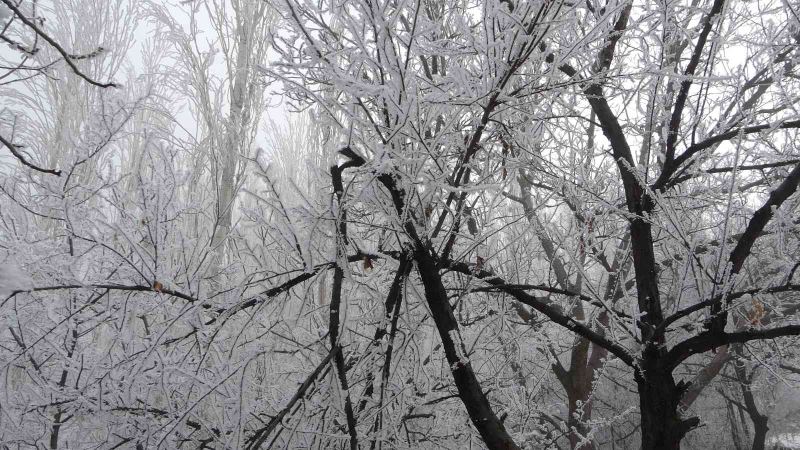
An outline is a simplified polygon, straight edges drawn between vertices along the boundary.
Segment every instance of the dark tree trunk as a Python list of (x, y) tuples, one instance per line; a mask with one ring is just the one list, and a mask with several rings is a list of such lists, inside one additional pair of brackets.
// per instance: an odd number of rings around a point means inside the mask
[[(440, 273), (440, 268), (417, 233), (415, 226), (411, 221), (405, 221), (403, 227), (413, 242), (413, 256), (424, 288), (425, 298), (442, 342), (442, 346), (461, 400), (464, 405), (473, 424), (478, 431), (487, 447), (492, 450), (515, 450), (520, 448), (515, 442), (493, 410), (481, 387), (466, 353), (464, 345), (461, 340), (459, 327), (452, 310)], [(394, 178), (387, 174), (380, 174), (377, 179), (387, 188), (392, 198), (392, 202), (398, 214), (403, 215), (405, 204), (405, 192), (397, 187)], [(351, 160), (341, 168), (360, 166), (365, 162), (348, 147), (339, 152)]]
[(426, 300), (439, 333), (448, 363), (461, 399), (473, 424), (480, 434), (487, 448), (494, 450), (513, 450), (519, 448), (506, 430), (502, 422), (494, 412), (479, 383), (467, 356), (453, 312), (436, 263), (421, 245), (417, 244), (414, 254), (418, 270), (424, 289)]
[(679, 402), (685, 391), (685, 386), (681, 384), (676, 384), (671, 372), (658, 368), (656, 364), (657, 357), (646, 354), (657, 350), (645, 350), (645, 356), (642, 362), (642, 372), (637, 371), (635, 376), (639, 391), (641, 420), (642, 450), (676, 450), (680, 448), (680, 442), (689, 430), (699, 423), (698, 418), (681, 419), (678, 413)]
[(754, 429), (754, 437), (752, 446), (752, 450), (765, 450), (765, 446), (766, 436), (769, 430), (768, 423), (768, 418), (765, 416), (760, 416), (757, 418), (751, 416), (751, 419), (753, 419)]
[[(752, 450), (764, 450), (766, 437), (769, 429), (768, 424), (768, 416), (761, 414), (758, 408), (755, 398), (751, 389), (752, 382), (756, 375), (755, 370), (748, 374), (746, 368), (737, 362), (734, 367), (740, 386), (745, 408), (744, 408), (753, 424), (754, 430), (754, 436), (752, 446)], [(741, 346), (737, 345), (735, 348), (736, 353), (741, 355)]]
[(590, 343), (586, 338), (578, 338), (572, 353), (570, 369), (564, 386), (568, 397), (568, 415), (569, 436), (570, 448), (574, 450), (594, 450), (594, 446), (591, 441), (581, 444), (589, 431), (584, 422), (591, 417), (591, 403), (590, 399), (592, 384), (593, 372), (588, 364)]
[[(574, 450), (596, 450), (593, 441), (584, 441), (584, 437), (588, 434), (589, 428), (585, 425), (585, 421), (590, 418), (591, 412), (591, 405), (589, 399), (589, 393), (584, 393), (581, 389), (567, 390), (568, 397), (569, 417), (568, 419), (570, 448)], [(579, 406), (579, 400), (582, 404)]]

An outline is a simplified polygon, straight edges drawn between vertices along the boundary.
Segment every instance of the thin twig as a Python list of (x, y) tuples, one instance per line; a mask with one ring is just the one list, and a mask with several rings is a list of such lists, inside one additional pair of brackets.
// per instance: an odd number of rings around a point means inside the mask
[(68, 64), (75, 74), (82, 78), (87, 82), (95, 86), (103, 88), (118, 87), (114, 82), (103, 83), (96, 81), (83, 73), (71, 59), (81, 59), (69, 53), (62, 47), (51, 37), (42, 30), (31, 20), (23, 15), (21, 11), (15, 6), (11, 0), (0, 0), (4, 4), (16, 14), (24, 24), (30, 28), (39, 36), (54, 48), (63, 57), (65, 62)]

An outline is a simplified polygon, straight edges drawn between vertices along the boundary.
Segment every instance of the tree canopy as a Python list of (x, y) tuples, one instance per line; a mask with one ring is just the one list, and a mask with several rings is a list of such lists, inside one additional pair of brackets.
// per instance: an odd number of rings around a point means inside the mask
[(800, 39), (800, 5), (776, 0), (631, 1), (397, 0), (112, 0), (0, 0), (2, 28), (0, 205), (0, 369), (5, 383), (0, 410), (0, 443), (9, 448), (491, 448), (765, 448), (781, 434), (798, 433), (800, 306), (800, 151), (797, 147)]

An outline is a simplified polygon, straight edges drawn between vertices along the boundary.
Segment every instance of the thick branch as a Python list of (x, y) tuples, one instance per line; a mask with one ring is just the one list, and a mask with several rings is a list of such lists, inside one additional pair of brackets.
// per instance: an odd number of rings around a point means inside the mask
[[(486, 287), (476, 288), (471, 289), (471, 292), (485, 292), (498, 291), (519, 290), (523, 291), (530, 290), (538, 290), (551, 293), (558, 294), (579, 299), (581, 301), (606, 310), (607, 312), (609, 309), (604, 303), (593, 299), (587, 295), (574, 292), (545, 285), (515, 284), (509, 284), (507, 285), (494, 285)], [(609, 310), (619, 317), (631, 319), (630, 315), (621, 311), (614, 309)], [(458, 264), (460, 273), (465, 273), (466, 269), (463, 263)], [(546, 304), (551, 304), (547, 299), (536, 297)]]
[[(769, 197), (762, 207), (755, 212), (748, 225), (729, 257), (730, 271), (728, 276), (732, 280), (740, 271), (751, 252), (753, 246), (774, 214), (775, 210), (781, 206), (797, 189), (800, 179), (800, 164), (798, 164), (775, 190), (771, 192)], [(722, 299), (711, 305), (711, 329), (718, 333), (723, 330), (727, 321), (727, 312), (723, 310)], [(730, 303), (731, 299), (726, 299), (726, 303)]]
[(419, 241), (415, 249), (415, 258), (425, 293), (425, 297), (440, 336), (448, 363), (461, 399), (474, 425), (481, 435), (487, 447), (493, 450), (503, 450), (520, 449), (493, 410), (481, 387), (466, 353), (466, 348), (462, 340), (457, 320), (454, 315), (437, 266), (434, 260)]
[[(728, 131), (708, 138), (689, 147), (673, 161), (670, 171), (664, 170), (661, 175), (651, 187), (655, 190), (663, 190), (684, 180), (685, 177), (670, 181), (672, 174), (696, 154), (704, 150), (726, 141), (736, 138), (737, 136), (753, 134), (768, 130), (800, 128), (800, 120), (793, 120), (780, 123), (779, 125), (764, 124), (732, 129)], [(763, 168), (776, 167), (785, 163), (775, 163), (778, 165), (773, 166), (767, 165)], [(715, 173), (714, 168), (708, 171), (708, 173)], [(753, 168), (744, 170), (758, 169), (758, 166)], [(725, 171), (720, 168), (719, 172)]]
[(335, 366), (345, 403), (344, 407), (350, 442), (350, 450), (358, 450), (358, 443), (357, 426), (351, 397), (349, 391), (349, 386), (344, 358), (339, 340), (340, 314), (344, 273), (340, 260), (344, 258), (348, 241), (347, 234), (347, 212), (343, 203), (344, 189), (342, 179), (342, 174), (345, 168), (358, 162), (352, 159), (341, 166), (335, 165), (331, 167), (334, 195), (336, 199), (336, 205), (338, 209), (336, 243), (336, 263), (334, 269), (333, 283), (329, 311), (329, 335), (331, 347), (339, 350), (334, 357)]
[(783, 292), (800, 291), (800, 284), (788, 284), (769, 288), (757, 288), (739, 291), (725, 295), (720, 294), (710, 299), (699, 302), (676, 312), (666, 318), (659, 328), (664, 329), (676, 321), (693, 313), (701, 310), (718, 302), (722, 301), (723, 298), (730, 302), (745, 295), (770, 294)]
[(700, 370), (693, 379), (685, 392), (681, 398), (680, 405), (683, 410), (688, 410), (691, 406), (699, 397), (702, 392), (721, 371), (732, 357), (728, 350), (729, 346), (725, 346), (720, 349), (708, 364)]
[[(651, 226), (648, 217), (653, 212), (655, 205), (648, 186), (640, 184), (635, 172), (635, 164), (629, 144), (617, 116), (611, 108), (603, 93), (602, 87), (598, 82), (582, 81), (585, 85), (583, 91), (599, 122), (603, 132), (611, 145), (613, 154), (625, 192), (627, 209), (633, 214), (630, 223), (631, 247), (634, 264), (638, 304), (641, 311), (646, 314), (639, 325), (645, 340), (663, 341), (663, 337), (652, 333), (652, 329), (663, 320), (663, 313), (661, 308)], [(571, 77), (576, 77), (577, 71), (569, 65), (563, 64), (558, 69)], [(627, 25), (627, 19), (617, 23), (615, 32), (621, 33)], [(555, 59), (547, 57), (548, 62)]]
[(724, 5), (724, 0), (715, 0), (710, 11), (703, 19), (703, 25), (692, 55), (684, 73), (685, 78), (682, 82), (680, 88), (670, 120), (669, 125), (666, 146), (665, 161), (662, 176), (673, 171), (676, 166), (673, 162), (675, 151), (675, 146), (678, 138), (683, 111), (692, 85), (692, 81), (699, 63), (709, 35), (714, 24), (714, 18), (721, 12)]
[(759, 340), (774, 339), (780, 337), (793, 336), (800, 335), (800, 325), (787, 325), (785, 326), (767, 329), (758, 329), (734, 332), (730, 333), (705, 332), (681, 342), (672, 348), (667, 354), (663, 361), (664, 367), (669, 371), (674, 370), (675, 367), (690, 356), (701, 353), (726, 345), (737, 343), (743, 343), (755, 340)]
[(275, 428), (282, 423), (285, 416), (289, 413), (296, 403), (302, 399), (309, 388), (314, 382), (322, 371), (329, 363), (334, 356), (340, 352), (340, 348), (334, 347), (328, 354), (317, 366), (299, 387), (296, 392), (283, 409), (271, 419), (267, 425), (255, 431), (253, 435), (248, 439), (248, 443), (245, 448), (248, 450), (254, 450), (260, 448)]
[(604, 336), (572, 318), (562, 312), (560, 307), (530, 294), (507, 283), (501, 278), (488, 271), (482, 270), (474, 273), (465, 263), (450, 263), (447, 268), (455, 271), (471, 275), (514, 297), (518, 301), (529, 306), (543, 314), (555, 323), (560, 325), (574, 333), (583, 337), (595, 344), (606, 349), (628, 365), (634, 367), (634, 360), (627, 349), (609, 340)]
[(800, 179), (800, 164), (798, 164), (775, 190), (771, 192), (769, 198), (762, 207), (758, 209), (751, 219), (746, 229), (730, 256), (731, 270), (732, 275), (737, 274), (741, 269), (746, 259), (750, 254), (753, 245), (774, 214), (775, 209), (779, 208), (797, 189)]
[[(489, 449), (496, 450), (510, 450), (519, 448), (505, 428), (502, 422), (493, 411), (489, 402), (466, 355), (466, 350), (460, 336), (459, 327), (454, 315), (435, 260), (426, 244), (418, 234), (414, 225), (409, 219), (402, 226), (412, 242), (414, 259), (425, 291), (425, 298), (440, 336), (459, 396), (467, 410), (469, 417)], [(406, 193), (398, 187), (394, 178), (390, 174), (382, 173), (377, 176), (378, 181), (388, 190), (395, 209), (401, 218), (404, 210)], [(366, 162), (348, 147), (339, 152), (351, 160), (353, 166), (361, 166)]]

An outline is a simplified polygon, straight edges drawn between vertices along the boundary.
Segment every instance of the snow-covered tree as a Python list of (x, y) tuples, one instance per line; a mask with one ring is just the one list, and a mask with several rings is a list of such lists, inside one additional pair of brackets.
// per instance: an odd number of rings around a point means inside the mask
[(0, 443), (9, 448), (570, 448), (766, 448), (772, 428), (791, 432), (798, 382), (797, 340), (800, 153), (796, 147), (798, 8), (789, 2), (720, 0), (652, 3), (627, 1), (319, 0), (0, 1), (2, 82), (0, 205), (0, 371), (5, 382), (0, 403)]

